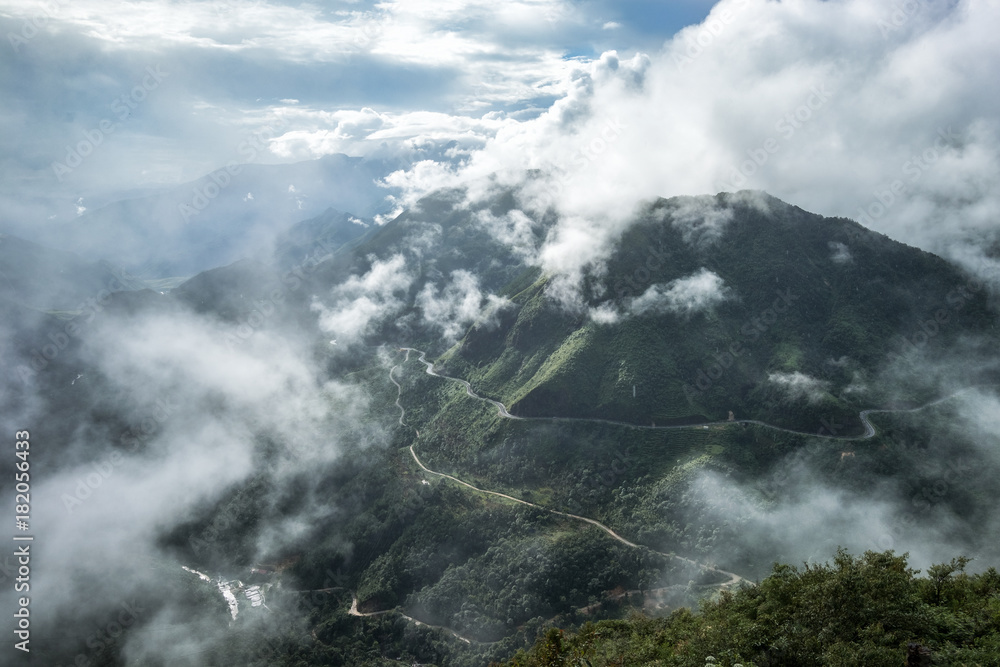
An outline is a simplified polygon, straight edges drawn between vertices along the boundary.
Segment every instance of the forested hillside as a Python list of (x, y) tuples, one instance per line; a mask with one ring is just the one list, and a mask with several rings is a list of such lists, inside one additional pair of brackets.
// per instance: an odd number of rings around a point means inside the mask
[(963, 572), (968, 560), (962, 557), (931, 567), (923, 577), (908, 566), (906, 556), (887, 552), (867, 552), (856, 557), (839, 550), (832, 562), (799, 568), (786, 564), (775, 564), (773, 572), (758, 585), (722, 595), (693, 612), (684, 608), (662, 619), (635, 618), (586, 624), (575, 632), (550, 628), (532, 649), (502, 664), (509, 667), (706, 666), (733, 667), (812, 666), (920, 667), (934, 665), (981, 667), (997, 664), (1000, 653), (1000, 576), (994, 568), (973, 576)]

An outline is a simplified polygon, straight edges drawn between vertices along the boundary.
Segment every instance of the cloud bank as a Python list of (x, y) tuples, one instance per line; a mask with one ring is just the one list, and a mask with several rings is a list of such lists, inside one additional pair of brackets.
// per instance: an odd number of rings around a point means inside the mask
[[(629, 220), (636, 202), (657, 197), (759, 188), (816, 213), (853, 218), (891, 237), (962, 262), (981, 273), (996, 272), (995, 260), (983, 250), (997, 241), (996, 218), (1000, 205), (995, 184), (1000, 176), (998, 100), (992, 74), (1000, 65), (1000, 50), (989, 29), (1000, 20), (1000, 8), (979, 0), (910, 2), (904, 12), (895, 2), (722, 0), (703, 23), (684, 29), (655, 53), (624, 55), (610, 51), (573, 72), (567, 93), (537, 118), (505, 124), (459, 167), (437, 164), (395, 175), (388, 180), (416, 194), (459, 181), (478, 182), (493, 174), (498, 184), (523, 184), (525, 170), (537, 170), (523, 189), (522, 209), (537, 215), (551, 205), (563, 216), (539, 253), (547, 269), (566, 273), (566, 255), (576, 256), (578, 265), (595, 262)], [(709, 231), (721, 228), (720, 221), (698, 223)], [(589, 252), (569, 253), (567, 249), (586, 244)]]

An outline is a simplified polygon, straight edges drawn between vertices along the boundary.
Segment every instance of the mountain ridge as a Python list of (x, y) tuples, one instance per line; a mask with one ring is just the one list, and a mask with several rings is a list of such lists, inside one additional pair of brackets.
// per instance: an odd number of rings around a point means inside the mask
[[(625, 422), (683, 418), (700, 413), (724, 419), (730, 409), (753, 418), (752, 404), (783, 399), (775, 387), (766, 395), (748, 396), (747, 379), (760, 385), (769, 375), (802, 384), (813, 378), (839, 391), (851, 386), (855, 374), (881, 371), (888, 353), (896, 353), (895, 336), (906, 336), (924, 314), (920, 301), (948, 306), (947, 323), (930, 343), (934, 348), (955, 342), (958, 330), (992, 337), (997, 318), (989, 312), (982, 289), (956, 303), (956, 292), (969, 284), (967, 278), (941, 258), (894, 242), (847, 219), (825, 218), (769, 198), (769, 214), (740, 202), (740, 194), (655, 201), (623, 234), (619, 247), (608, 259), (605, 274), (585, 277), (584, 300), (592, 315), (583, 321), (546, 300), (546, 276), (512, 298), (518, 316), (509, 315), (496, 332), (472, 328), (459, 344), (440, 359), (446, 368), (475, 382), (485, 392), (507, 403), (514, 414), (541, 415), (542, 406), (558, 406), (554, 414), (579, 417), (586, 411), (605, 418), (626, 415)], [(731, 294), (709, 307), (689, 314), (676, 312), (628, 313), (628, 308), (655, 287), (669, 285), (708, 269)], [(684, 220), (678, 212), (692, 203), (711, 204), (734, 217), (716, 240), (704, 243), (684, 241)], [(634, 386), (641, 392), (658, 391), (657, 405), (686, 405), (689, 413), (658, 412), (650, 402), (639, 412), (626, 405)], [(820, 401), (836, 415), (863, 407), (857, 398), (828, 392)], [(605, 350), (628, 351), (641, 344), (645, 350), (632, 352), (625, 369), (615, 369), (613, 360), (601, 361)], [(592, 314), (602, 307), (615, 309), (615, 322), (599, 322)], [(580, 361), (581, 355), (595, 358), (602, 371)], [(889, 392), (883, 387), (868, 400), (880, 401)], [(810, 425), (818, 427), (821, 417), (816, 413)], [(796, 407), (810, 410), (809, 400)]]

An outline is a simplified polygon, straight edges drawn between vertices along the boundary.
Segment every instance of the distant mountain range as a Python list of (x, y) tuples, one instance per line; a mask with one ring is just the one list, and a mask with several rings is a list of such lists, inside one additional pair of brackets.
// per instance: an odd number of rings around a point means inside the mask
[(269, 253), (277, 235), (289, 230), (296, 223), (319, 215), (332, 206), (367, 222), (391, 208), (385, 198), (391, 191), (376, 184), (399, 165), (376, 160), (367, 160), (340, 155), (329, 155), (318, 159), (284, 165), (241, 164), (231, 163), (199, 179), (163, 191), (119, 201), (86, 212), (72, 220), (40, 226), (32, 239), (48, 246), (70, 250), (90, 260), (105, 259), (141, 277), (160, 278), (186, 276), (227, 264), (246, 256)]
[[(516, 206), (511, 192), (472, 209), (460, 204), (461, 192), (440, 192), (380, 227), (333, 209), (289, 227), (274, 240), (272, 255), (206, 271), (174, 289), (174, 298), (235, 320), (248, 315), (294, 269), (305, 286), (282, 305), (296, 321), (313, 320), (307, 298), (370, 270), (373, 262), (401, 254), (414, 274), (401, 310), (382, 322), (369, 343), (431, 345), (450, 374), (466, 377), (487, 395), (505, 402), (514, 414), (591, 417), (661, 425), (725, 419), (730, 414), (813, 431), (826, 421), (847, 420), (839, 434), (860, 433), (857, 410), (893, 400), (916, 401), (932, 395), (933, 383), (914, 378), (904, 386), (887, 386), (887, 374), (900, 372), (902, 359), (941, 354), (961, 343), (965, 354), (986, 356), (997, 339), (997, 317), (987, 306), (987, 293), (946, 260), (889, 239), (848, 219), (821, 217), (757, 192), (676, 198), (648, 203), (611, 251), (603, 270), (585, 273), (579, 303), (570, 308), (552, 297), (552, 279), (502, 241), (480, 218), (483, 210), (502, 216)], [(157, 287), (123, 273), (106, 262), (91, 262), (6, 236), (0, 247), (8, 279), (0, 288), (0, 297), (47, 310), (66, 310), (114, 282), (120, 291)], [(455, 346), (441, 347), (440, 332), (421, 324), (420, 291), (444, 285), (457, 270), (474, 275), (483, 292), (504, 298), (489, 327), (470, 322)], [(550, 222), (533, 223), (534, 240), (542, 240)], [(308, 260), (308, 275), (299, 269)]]

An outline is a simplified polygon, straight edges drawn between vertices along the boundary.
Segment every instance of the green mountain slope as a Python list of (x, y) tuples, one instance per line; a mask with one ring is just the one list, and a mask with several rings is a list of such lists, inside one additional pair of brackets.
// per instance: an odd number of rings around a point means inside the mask
[[(879, 382), (879, 373), (894, 356), (949, 349), (963, 336), (996, 341), (996, 316), (987, 309), (985, 293), (943, 259), (896, 242), (845, 219), (826, 219), (768, 197), (762, 201), (744, 194), (656, 201), (625, 233), (607, 262), (606, 272), (588, 275), (583, 296), (587, 307), (617, 314), (613, 324), (563, 307), (548, 297), (549, 278), (544, 276), (512, 297), (515, 307), (496, 331), (474, 329), (442, 359), (452, 373), (466, 377), (486, 394), (505, 402), (514, 414), (537, 416), (575, 416), (660, 424), (726, 419), (730, 410), (737, 416), (814, 431), (827, 421), (855, 418), (843, 435), (861, 432), (857, 411), (887, 401), (897, 388)], [(663, 294), (687, 279), (707, 272), (719, 278), (723, 300), (695, 311), (639, 310), (643, 295)], [(704, 220), (690, 220), (692, 209), (727, 218), (717, 238), (708, 240)], [(915, 385), (912, 400), (923, 397)]]

